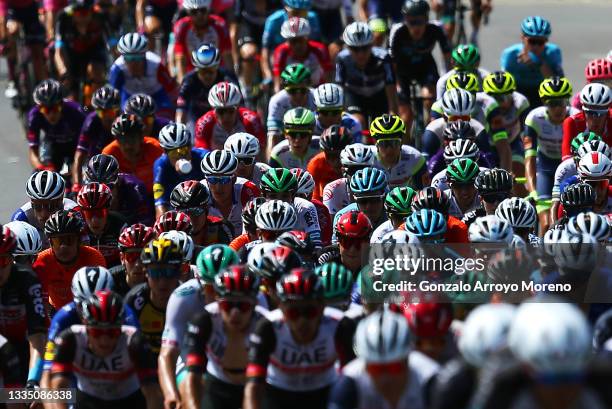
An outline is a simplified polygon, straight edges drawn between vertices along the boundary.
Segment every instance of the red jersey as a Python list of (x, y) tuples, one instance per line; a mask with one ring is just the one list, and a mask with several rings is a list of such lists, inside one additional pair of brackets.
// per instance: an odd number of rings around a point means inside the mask
[(238, 109), (238, 117), (232, 129), (228, 131), (221, 126), (218, 120), (214, 109), (209, 111), (197, 120), (195, 127), (195, 146), (201, 148), (210, 150), (219, 149), (224, 149), (224, 144), (228, 137), (233, 134), (239, 132), (246, 132), (255, 136), (259, 141), (261, 149), (265, 151), (266, 139), (264, 128), (260, 119), (257, 113), (246, 108), (242, 107)]
[(333, 231), (333, 224), (331, 216), (327, 208), (321, 201), (316, 199), (312, 199), (311, 202), (316, 208), (319, 225), (321, 233), (321, 243), (323, 247), (330, 245)]
[[(578, 133), (583, 132), (587, 129), (585, 116), (584, 112), (580, 112), (565, 119), (563, 123), (562, 157), (562, 161), (571, 157), (571, 142), (574, 137), (578, 135)], [(604, 128), (604, 134), (600, 135), (608, 145), (612, 145), (612, 108), (610, 108), (608, 112), (608, 117), (606, 125)]]
[(318, 41), (308, 40), (308, 51), (304, 57), (300, 58), (295, 56), (288, 42), (283, 43), (275, 48), (272, 59), (273, 63), (273, 75), (278, 78), (286, 66), (293, 63), (302, 63), (311, 70), (311, 83), (317, 85), (326, 82), (325, 77), (332, 69), (332, 65), (327, 47)]
[(326, 185), (331, 182), (342, 177), (341, 173), (333, 168), (326, 159), (325, 152), (320, 152), (309, 161), (307, 166), (307, 170), (313, 177), (315, 183), (315, 187), (313, 193), (312, 198), (321, 201), (323, 196), (323, 191)]
[(177, 21), (174, 26), (174, 33), (175, 37), (174, 52), (177, 56), (185, 56), (187, 73), (194, 68), (191, 61), (191, 53), (195, 50), (202, 44), (207, 43), (215, 45), (222, 53), (231, 50), (231, 44), (227, 26), (224, 19), (216, 15), (209, 15), (206, 29), (198, 36), (192, 22), (192, 18), (188, 16)]

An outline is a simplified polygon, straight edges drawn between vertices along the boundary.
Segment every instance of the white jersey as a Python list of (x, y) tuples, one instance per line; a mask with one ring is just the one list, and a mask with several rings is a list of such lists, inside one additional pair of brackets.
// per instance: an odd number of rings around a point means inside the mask
[(184, 336), (188, 321), (205, 308), (206, 304), (201, 284), (199, 279), (194, 278), (187, 281), (174, 290), (167, 303), (165, 324), (162, 336), (162, 345), (172, 346), (180, 349)]
[(327, 208), (333, 218), (336, 213), (350, 204), (351, 202), (347, 184), (347, 178), (339, 178), (327, 184), (323, 191), (323, 203)]
[[(434, 132), (439, 139), (441, 143), (444, 141), (444, 137), (443, 133), (448, 123), (445, 118), (439, 118), (432, 121), (426, 126), (426, 131)], [(471, 126), (474, 130), (477, 138), (484, 132), (486, 132), (486, 130), (482, 123), (473, 118), (471, 118), (469, 122)]]
[[(538, 152), (551, 159), (561, 160), (561, 148), (563, 136), (563, 127), (562, 123), (558, 124), (551, 123), (548, 116), (547, 108), (543, 105), (530, 111), (525, 120), (526, 134), (532, 138), (537, 145)], [(580, 112), (572, 107), (567, 107), (567, 115), (570, 116)]]
[[(242, 213), (244, 207), (252, 198), (256, 196), (257, 190), (255, 185), (251, 181), (237, 176), (234, 186), (233, 197), (233, 204), (229, 214), (226, 219), (232, 226), (234, 238), (243, 232)], [(210, 208), (210, 215), (219, 214), (223, 217), (221, 211), (217, 208), (216, 208), (213, 201)], [(208, 187), (208, 183), (205, 178), (200, 181)]]
[(458, 204), (456, 199), (452, 193), (453, 192), (449, 189), (444, 192), (449, 198), (450, 203), (449, 210), (449, 215), (453, 216), (459, 219), (459, 220), (463, 219), (464, 215), (469, 212), (476, 209), (476, 208), (480, 207), (480, 197), (477, 192), (472, 203), (466, 211), (462, 212)]
[[(477, 92), (476, 97), (474, 109), (471, 114), (472, 118), (481, 123), (482, 124), (487, 124), (487, 119), (493, 110), (499, 107), (498, 103), (494, 98), (483, 92)], [(443, 111), (441, 101), (440, 99), (432, 104), (431, 110), (440, 114), (443, 115)]]
[(560, 200), (560, 186), (563, 181), (568, 178), (577, 174), (577, 170), (576, 163), (574, 158), (569, 158), (561, 162), (557, 168), (555, 172), (553, 184), (552, 195), (552, 199), (556, 201)]
[[(283, 118), (285, 113), (289, 110), (296, 107), (291, 104), (290, 96), (286, 90), (282, 90), (271, 97), (268, 109), (267, 126), (268, 132), (282, 133), (283, 125)], [(314, 95), (314, 90), (310, 89), (307, 103), (305, 107), (313, 111), (313, 113), (316, 109)]]
[(270, 164), (273, 166), (280, 166), (288, 169), (297, 168), (307, 170), (307, 166), (311, 159), (322, 151), (319, 144), (320, 136), (313, 136), (304, 156), (300, 157), (291, 152), (288, 141), (285, 139), (276, 144), (272, 149), (270, 157)]
[(521, 118), (524, 112), (529, 109), (529, 101), (523, 94), (516, 92), (512, 92), (513, 104), (507, 112), (504, 112), (500, 109), (504, 130), (508, 133), (508, 142), (512, 142), (523, 133), (523, 125), (521, 122)]
[[(441, 99), (443, 95), (446, 90), (446, 83), (448, 79), (454, 74), (459, 71), (455, 69), (453, 69), (440, 76), (436, 84), (436, 97), (438, 100)], [(481, 68), (477, 68), (477, 70), (475, 73), (478, 77), (482, 90), (482, 80), (490, 73), (488, 70)]]
[(298, 221), (295, 229), (303, 231), (310, 234), (311, 240), (318, 246), (321, 242), (321, 231), (318, 218), (318, 214), (315, 206), (309, 201), (303, 198), (295, 197), (293, 205), (296, 212)]
[(373, 244), (382, 243), (382, 239), (384, 235), (394, 230), (395, 230), (391, 222), (391, 220), (388, 220), (384, 222), (374, 230), (371, 236), (370, 243)]
[(375, 157), (375, 161), (374, 166), (386, 172), (387, 173), (389, 186), (391, 188), (398, 186), (402, 186), (411, 184), (413, 176), (426, 166), (426, 160), (422, 153), (414, 147), (407, 145), (402, 145), (399, 161), (393, 166), (389, 168), (385, 167), (380, 161), (377, 148), (376, 146), (371, 146), (370, 148)]

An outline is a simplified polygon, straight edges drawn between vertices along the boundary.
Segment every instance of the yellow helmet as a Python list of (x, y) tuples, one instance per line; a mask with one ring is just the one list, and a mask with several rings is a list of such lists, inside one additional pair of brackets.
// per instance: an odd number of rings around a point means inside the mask
[(478, 78), (474, 73), (462, 71), (458, 71), (449, 77), (446, 82), (446, 89), (449, 90), (457, 88), (460, 88), (472, 93), (480, 92), (480, 86)]
[(570, 82), (567, 78), (555, 76), (546, 79), (540, 84), (539, 89), (539, 95), (542, 100), (557, 98), (570, 98), (572, 95), (572, 86)]

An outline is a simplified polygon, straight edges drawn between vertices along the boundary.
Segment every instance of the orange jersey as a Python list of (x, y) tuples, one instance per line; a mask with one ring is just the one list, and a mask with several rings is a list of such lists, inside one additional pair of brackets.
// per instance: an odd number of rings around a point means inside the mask
[(320, 152), (310, 160), (307, 166), (307, 171), (312, 175), (315, 182), (315, 187), (313, 193), (312, 198), (318, 200), (322, 200), (323, 191), (326, 185), (331, 182), (342, 177), (341, 173), (333, 168), (329, 163), (324, 152)]
[(233, 240), (229, 245), (229, 247), (236, 251), (238, 251), (248, 243), (251, 241), (247, 233), (240, 235)]

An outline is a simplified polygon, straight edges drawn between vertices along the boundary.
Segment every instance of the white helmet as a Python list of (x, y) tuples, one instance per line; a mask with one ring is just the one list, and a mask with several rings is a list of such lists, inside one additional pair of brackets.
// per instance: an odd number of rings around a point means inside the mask
[(247, 266), (250, 271), (256, 274), (261, 275), (260, 268), (262, 260), (263, 255), (272, 249), (277, 247), (279, 244), (268, 242), (263, 242), (256, 245), (249, 251), (247, 259)]
[(486, 216), (477, 218), (469, 227), (469, 240), (473, 243), (481, 243), (485, 242), (490, 243), (511, 243), (513, 238), (513, 231), (510, 223), (494, 215), (488, 215)]
[(333, 83), (325, 83), (318, 86), (315, 91), (315, 104), (317, 108), (321, 110), (330, 109), (342, 109), (344, 106), (344, 94), (343, 89), (340, 85)]
[(285, 39), (289, 39), (301, 37), (306, 37), (310, 35), (311, 31), (309, 22), (306, 18), (298, 17), (291, 17), (284, 22), (281, 27), (281, 36)]
[(128, 33), (122, 36), (119, 40), (117, 45), (117, 49), (121, 55), (128, 54), (141, 54), (146, 52), (147, 48), (147, 38), (143, 35), (135, 32), (133, 33)]
[(558, 267), (573, 270), (582, 270), (587, 271), (593, 269), (597, 263), (598, 255), (598, 244), (595, 237), (586, 233), (572, 234), (566, 229), (559, 237), (557, 243), (551, 246), (552, 256), (555, 262)]
[(535, 299), (530, 302), (526, 302), (519, 306), (512, 323), (508, 337), (508, 343), (511, 350), (518, 360), (526, 364), (540, 374), (556, 375), (573, 374), (582, 371), (590, 354), (592, 341), (591, 331), (588, 322), (580, 310), (575, 305), (551, 298), (551, 300)]
[(238, 158), (254, 158), (260, 153), (260, 147), (258, 139), (254, 136), (246, 132), (238, 132), (230, 135), (224, 144), (224, 150), (231, 152)]
[(507, 221), (513, 229), (520, 228), (526, 228), (531, 229), (535, 227), (537, 220), (537, 216), (535, 208), (529, 202), (522, 198), (514, 197), (505, 199), (500, 203), (495, 212), (495, 215), (501, 219)]
[(608, 179), (612, 174), (612, 162), (603, 154), (599, 152), (591, 152), (580, 159), (577, 168), (578, 174), (581, 180), (581, 181), (596, 180), (601, 180)]
[(258, 229), (269, 231), (287, 231), (293, 229), (297, 223), (297, 216), (295, 210), (291, 204), (280, 200), (270, 200), (260, 206), (255, 215), (255, 223)]
[(30, 199), (39, 200), (50, 200), (59, 199), (64, 197), (65, 183), (64, 179), (59, 173), (46, 170), (42, 170), (31, 175), (26, 183), (26, 193)]
[(191, 133), (184, 124), (180, 123), (170, 122), (161, 129), (159, 133), (159, 142), (161, 147), (166, 150), (170, 150), (192, 145), (192, 137)]
[(164, 238), (169, 240), (176, 244), (182, 251), (183, 257), (184, 262), (191, 262), (194, 253), (195, 245), (192, 237), (183, 231), (171, 230), (170, 231), (164, 232), (159, 235), (159, 238)]
[(211, 5), (212, 1), (213, 0), (185, 0), (183, 1), (183, 5), (182, 7), (186, 10), (201, 9), (205, 8), (209, 10)]
[(415, 243), (413, 238), (417, 236), (411, 234), (404, 230), (393, 230), (383, 235), (376, 243), (378, 245), (370, 247), (370, 259), (395, 259), (398, 257), (402, 259), (410, 258), (411, 259), (418, 259), (423, 257), (424, 253), (422, 247), (418, 245), (414, 245)]
[(192, 51), (191, 57), (194, 67), (199, 68), (204, 68), (215, 67), (219, 66), (221, 59), (220, 51), (212, 44), (203, 44), (196, 50)]
[(607, 158), (612, 160), (612, 150), (608, 144), (601, 140), (594, 140), (590, 141), (587, 141), (580, 145), (578, 149), (577, 154), (578, 158), (582, 158), (587, 154), (591, 152), (599, 152), (605, 155)]
[(461, 334), (458, 341), (458, 347), (464, 359), (469, 363), (477, 367), (482, 367), (491, 356), (503, 350), (507, 347), (508, 337), (508, 332), (512, 323), (513, 318), (516, 312), (516, 308), (508, 304), (485, 304), (477, 307), (469, 313), (461, 329)]
[(583, 105), (583, 110), (607, 110), (612, 103), (612, 92), (607, 85), (599, 83), (590, 83), (585, 86), (580, 93), (580, 100)]
[(296, 194), (300, 195), (304, 195), (306, 198), (310, 198), (315, 188), (315, 184), (313, 176), (307, 171), (300, 168), (293, 168), (289, 171), (297, 178), (297, 189)]
[(444, 146), (444, 160), (448, 163), (452, 162), (454, 159), (467, 158), (477, 161), (480, 155), (479, 149), (477, 145), (472, 141), (468, 139), (457, 139), (455, 140), (451, 140), (445, 148)]
[(373, 313), (362, 320), (358, 325), (354, 339), (356, 355), (368, 363), (385, 363), (401, 361), (407, 358), (411, 350), (410, 341), (411, 343), (409, 326), (404, 316), (387, 310), (381, 310)]
[(24, 221), (13, 221), (5, 224), (4, 226), (9, 228), (15, 235), (17, 244), (12, 254), (15, 255), (24, 255), (33, 256), (38, 254), (42, 249), (42, 243), (39, 232), (35, 227)]
[(201, 163), (201, 168), (205, 175), (210, 176), (218, 176), (222, 175), (227, 176), (235, 175), (234, 174), (238, 166), (238, 162), (236, 156), (232, 153), (226, 150), (213, 150), (205, 155)]
[(71, 290), (74, 298), (76, 302), (81, 302), (86, 300), (93, 295), (96, 291), (103, 290), (112, 290), (114, 287), (114, 280), (109, 270), (101, 266), (85, 266), (76, 271), (72, 279)]
[(364, 22), (353, 22), (346, 27), (343, 33), (342, 38), (343, 42), (349, 47), (359, 47), (371, 45), (373, 42), (373, 34), (368, 24)]
[(392, 230), (382, 236), (381, 240), (381, 244), (410, 244), (410, 235), (407, 231), (403, 230)]
[(351, 166), (369, 166), (373, 165), (374, 161), (374, 155), (372, 151), (369, 146), (359, 143), (355, 143), (347, 146), (341, 151), (340, 158), (342, 166), (346, 167)]
[(236, 107), (240, 105), (242, 99), (242, 95), (238, 86), (230, 82), (223, 81), (216, 84), (209, 90), (208, 99), (209, 105), (214, 108), (231, 107)]
[(583, 212), (569, 219), (568, 223), (566, 227), (569, 233), (574, 234), (580, 234), (585, 233), (594, 237), (598, 242), (606, 242), (610, 234), (611, 227), (608, 222), (608, 218), (602, 215), (592, 212)]
[(510, 244), (510, 248), (524, 250), (527, 248), (527, 243), (519, 236), (515, 234), (513, 234), (513, 236), (512, 240)]
[(568, 238), (565, 229), (551, 228), (545, 232), (542, 242), (544, 251), (550, 256), (554, 255), (554, 250), (557, 244)]
[(460, 88), (453, 88), (455, 89), (447, 90), (443, 95), (441, 105), (443, 111), (446, 116), (470, 116), (475, 106), (475, 98), (470, 92)]

